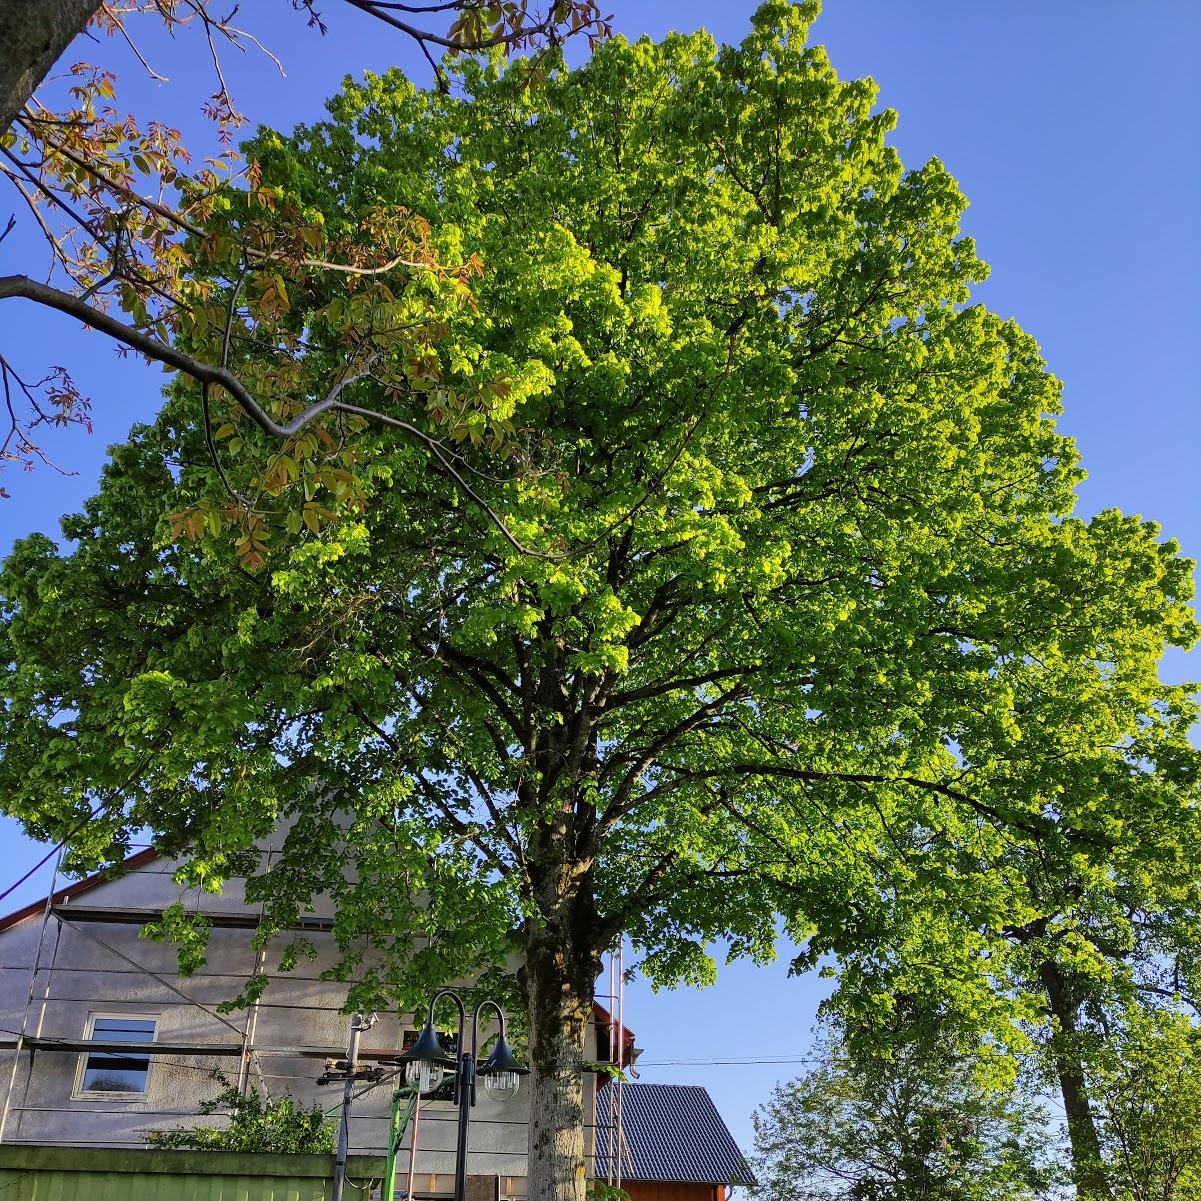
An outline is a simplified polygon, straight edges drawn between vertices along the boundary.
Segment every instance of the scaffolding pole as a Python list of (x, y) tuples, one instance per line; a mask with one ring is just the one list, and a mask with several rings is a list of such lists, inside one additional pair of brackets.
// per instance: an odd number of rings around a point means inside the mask
[[(55, 887), (65, 853), (65, 848), (60, 850), (53, 872), (50, 889), (44, 907), (33, 968), (31, 972), (26, 1003), (17, 1040), (3, 1106), (0, 1110), (0, 1143), (2, 1143), (11, 1107), (11, 1102), (22, 1051), (27, 1043), (28, 1024), (36, 987), (36, 981), (40, 969), (46, 929), (53, 909)], [(52, 971), (48, 972), (45, 988), (48, 993)], [(32, 1049), (30, 1055), (32, 1069)], [(54, 947), (57, 951), (57, 939)], [(41, 1025), (39, 1018), (39, 1034)]]
[[(601, 996), (608, 1004), (609, 1016), (608, 1033), (608, 1061), (614, 1070), (605, 1087), (603, 1118), (599, 1102), (596, 1107), (598, 1127), (602, 1124), (605, 1131), (605, 1153), (604, 1176), (606, 1185), (621, 1188), (623, 1158), (627, 1153), (624, 1136), (622, 1111), (624, 1071), (626, 1065), (624, 1011), (624, 968), (622, 943), (620, 940), (609, 952), (609, 993)], [(600, 1047), (598, 1032), (598, 1052)]]

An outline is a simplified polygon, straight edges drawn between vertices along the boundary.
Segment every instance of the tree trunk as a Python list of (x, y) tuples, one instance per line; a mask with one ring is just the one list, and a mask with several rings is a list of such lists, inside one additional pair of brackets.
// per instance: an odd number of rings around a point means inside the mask
[(69, 44), (85, 27), (88, 21), (100, 6), (100, 0), (0, 0), (0, 131), (7, 130), (22, 107)]
[(584, 1135), (583, 1057), (587, 1025), (592, 1009), (596, 973), (586, 965), (596, 958), (585, 949), (583, 955), (545, 930), (527, 930), (525, 967), (522, 976), (529, 1022), (530, 1090), (530, 1119), (528, 1153), (528, 1201), (585, 1201), (587, 1175)]
[(1041, 964), (1039, 975), (1047, 995), (1050, 1010), (1059, 1027), (1053, 1041), (1053, 1055), (1064, 1105), (1072, 1160), (1073, 1175), (1078, 1201), (1112, 1201), (1112, 1194), (1103, 1163), (1099, 1137), (1088, 1093), (1084, 1070), (1076, 1042), (1078, 1009), (1062, 973), (1054, 963)]

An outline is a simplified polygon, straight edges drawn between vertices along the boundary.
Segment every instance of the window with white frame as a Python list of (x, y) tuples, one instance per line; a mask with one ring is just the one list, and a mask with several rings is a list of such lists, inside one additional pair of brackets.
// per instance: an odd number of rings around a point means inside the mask
[[(73, 1095), (77, 1098), (137, 1099), (145, 1096), (150, 1068), (151, 1054), (141, 1054), (132, 1048), (119, 1050), (99, 1050), (81, 1055)], [(149, 1043), (154, 1041), (157, 1027), (157, 1015), (122, 1013), (94, 1013), (89, 1016), (84, 1038), (99, 1043)]]

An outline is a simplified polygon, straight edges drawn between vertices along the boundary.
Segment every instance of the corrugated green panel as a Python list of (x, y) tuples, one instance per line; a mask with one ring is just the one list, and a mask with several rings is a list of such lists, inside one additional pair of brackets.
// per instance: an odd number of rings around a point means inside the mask
[(0, 1196), (6, 1201), (31, 1201), (33, 1195), (31, 1191), (31, 1182), (23, 1172), (9, 1167), (0, 1167)]
[[(141, 1201), (157, 1194), (153, 1193), (154, 1177), (144, 1178), (132, 1174), (123, 1176), (109, 1173), (104, 1175), (104, 1191), (100, 1195), (103, 1201)], [(83, 1197), (77, 1192), (70, 1201), (83, 1201)], [(170, 1178), (166, 1179), (177, 1180), (181, 1178)]]
[[(26, 1145), (0, 1146), (0, 1201), (325, 1201), (333, 1165), (332, 1157), (214, 1152), (192, 1152), (104, 1148), (72, 1148)], [(381, 1178), (384, 1170), (383, 1156), (351, 1156), (348, 1166), (351, 1179)]]
[(5, 1201), (324, 1201), (327, 1194), (327, 1181), (307, 1176), (280, 1177), (151, 1174), (9, 1169), (0, 1171), (0, 1197)]

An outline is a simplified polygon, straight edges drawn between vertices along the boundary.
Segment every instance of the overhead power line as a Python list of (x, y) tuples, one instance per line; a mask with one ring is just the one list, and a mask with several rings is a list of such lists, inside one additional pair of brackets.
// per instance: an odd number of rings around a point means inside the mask
[(65, 837), (62, 841), (50, 848), (42, 858), (16, 881), (0, 893), (0, 901), (2, 901), (24, 884), (53, 858), (63, 847), (67, 841)]
[(817, 1063), (819, 1058), (811, 1055), (786, 1055), (775, 1057), (712, 1059), (682, 1059), (652, 1060), (639, 1058), (637, 1065), (639, 1068), (654, 1066), (694, 1066), (698, 1067), (723, 1066), (790, 1064)]

